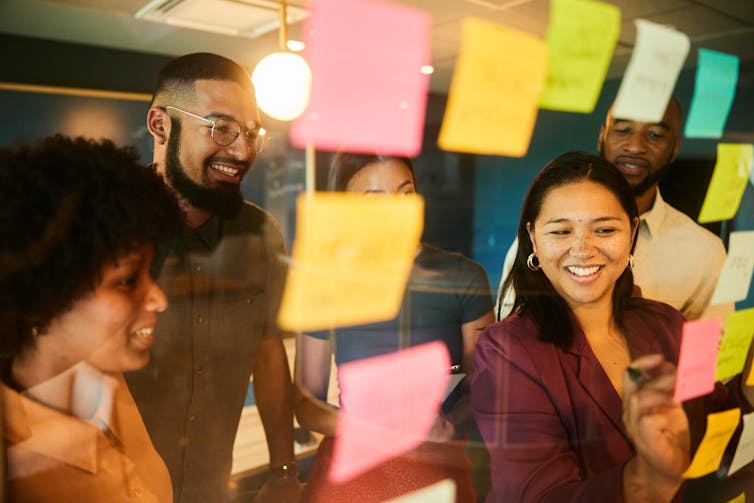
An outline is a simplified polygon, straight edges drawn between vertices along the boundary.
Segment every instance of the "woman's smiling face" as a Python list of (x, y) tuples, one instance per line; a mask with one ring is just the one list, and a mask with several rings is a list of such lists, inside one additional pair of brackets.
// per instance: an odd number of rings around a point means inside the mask
[(555, 187), (546, 194), (536, 220), (527, 224), (531, 241), (542, 270), (554, 288), (564, 299), (572, 309), (587, 304), (610, 302), (615, 284), (627, 266), (636, 225), (632, 225), (627, 214), (616, 197), (611, 191), (600, 184), (585, 180)]
[(71, 365), (83, 360), (102, 371), (115, 372), (133, 370), (143, 367), (149, 360), (149, 349), (154, 341), (153, 330), (157, 320), (157, 314), (167, 308), (167, 297), (154, 282), (149, 271), (153, 253), (152, 246), (145, 245), (132, 252), (121, 254), (115, 263), (107, 264), (102, 268), (100, 283), (90, 292), (76, 301), (69, 310), (51, 321), (46, 334), (40, 337), (48, 337), (54, 342), (60, 358), (68, 360)]

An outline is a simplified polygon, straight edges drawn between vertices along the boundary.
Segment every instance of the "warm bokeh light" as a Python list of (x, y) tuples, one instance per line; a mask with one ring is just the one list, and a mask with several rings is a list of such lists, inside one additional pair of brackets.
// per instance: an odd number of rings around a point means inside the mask
[(270, 116), (278, 120), (289, 121), (296, 119), (304, 112), (308, 104), (311, 87), (311, 71), (306, 61), (300, 55), (289, 52), (277, 52), (264, 57), (257, 65), (252, 74), (252, 81), (255, 87), (258, 105), (260, 109)]

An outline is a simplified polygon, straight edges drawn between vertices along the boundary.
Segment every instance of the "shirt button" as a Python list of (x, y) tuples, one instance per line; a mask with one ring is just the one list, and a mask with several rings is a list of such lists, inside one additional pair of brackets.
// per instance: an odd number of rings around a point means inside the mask
[(202, 315), (197, 315), (196, 320), (196, 321), (198, 324), (202, 324), (204, 320), (204, 319)]
[(196, 272), (200, 272), (201, 270), (201, 265), (197, 264), (194, 264), (193, 269)]
[(191, 422), (195, 422), (197, 418), (196, 415), (192, 415), (189, 417), (189, 421)]
[(197, 367), (196, 372), (199, 376), (200, 375), (204, 374), (204, 368), (202, 367)]
[(251, 298), (246, 298), (245, 301), (247, 304), (251, 304)]
[(135, 488), (133, 491), (133, 495), (137, 497), (139, 497), (141, 496), (143, 492), (141, 488)]

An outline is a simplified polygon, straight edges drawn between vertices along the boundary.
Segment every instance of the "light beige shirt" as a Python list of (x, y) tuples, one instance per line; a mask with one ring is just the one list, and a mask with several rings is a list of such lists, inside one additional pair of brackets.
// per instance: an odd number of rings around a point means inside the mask
[(167, 469), (152, 445), (135, 404), (121, 376), (114, 375), (120, 384), (114, 392), (109, 428), (104, 429), (77, 417), (62, 413), (38, 402), (2, 384), (8, 469), (8, 486), (10, 501), (37, 502), (150, 502), (168, 503), (172, 501), (172, 490)]
[[(734, 304), (709, 305), (726, 257), (725, 249), (720, 238), (665, 202), (658, 189), (653, 207), (641, 215), (636, 248), (634, 252), (635, 265), (633, 271), (635, 284), (639, 286), (643, 297), (667, 303), (682, 312), (688, 320), (719, 316), (723, 319), (734, 310)], [(496, 314), (499, 320), (510, 314), (516, 294), (508, 291), (503, 297), (503, 283), (512, 268), (519, 242), (515, 239), (506, 256), (498, 292)]]

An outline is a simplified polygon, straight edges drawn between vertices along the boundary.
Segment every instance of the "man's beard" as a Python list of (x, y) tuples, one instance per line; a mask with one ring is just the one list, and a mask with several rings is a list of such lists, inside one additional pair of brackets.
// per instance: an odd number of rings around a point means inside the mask
[[(188, 177), (179, 159), (181, 126), (180, 121), (174, 119), (167, 146), (165, 166), (167, 180), (182, 198), (192, 206), (224, 218), (231, 218), (239, 212), (242, 206), (243, 198), (238, 185), (232, 183), (218, 182), (218, 188), (209, 188), (195, 182)], [(203, 171), (202, 177), (206, 179), (206, 175)]]
[[(654, 172), (649, 174), (636, 185), (631, 187), (633, 194), (637, 197), (644, 194), (653, 186), (659, 183), (669, 170), (672, 160), (672, 152), (663, 167)], [(598, 150), (603, 159), (607, 159), (604, 150), (604, 145)], [(611, 164), (613, 164), (611, 160)]]
[(659, 183), (666, 174), (670, 168), (670, 164), (665, 164), (663, 167), (654, 172), (649, 174), (642, 180), (636, 185), (631, 188), (635, 196), (640, 196), (647, 192), (654, 185)]

